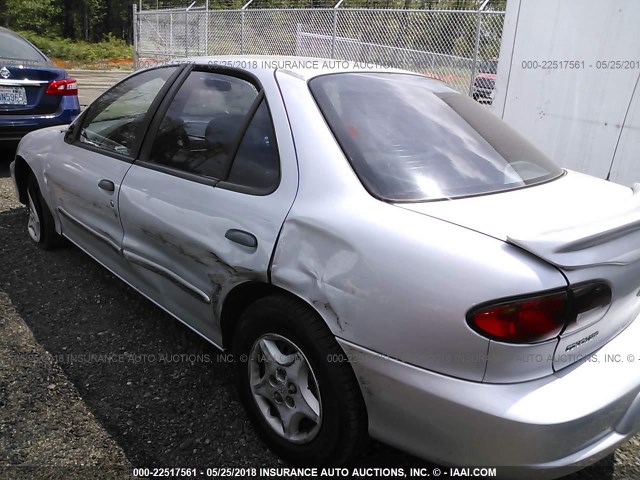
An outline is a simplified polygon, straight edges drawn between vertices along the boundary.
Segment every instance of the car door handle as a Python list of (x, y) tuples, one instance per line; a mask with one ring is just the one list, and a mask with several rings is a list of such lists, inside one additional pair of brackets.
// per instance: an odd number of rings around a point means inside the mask
[(250, 248), (256, 248), (258, 244), (256, 237), (252, 234), (248, 232), (240, 230), (234, 229), (230, 229), (225, 233), (225, 237), (231, 241)]
[(111, 181), (104, 179), (98, 183), (99, 188), (109, 192), (114, 192), (115, 188), (115, 184)]

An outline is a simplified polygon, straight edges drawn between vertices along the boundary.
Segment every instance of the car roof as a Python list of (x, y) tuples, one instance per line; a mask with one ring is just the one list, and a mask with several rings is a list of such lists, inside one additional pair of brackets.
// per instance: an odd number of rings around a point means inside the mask
[(197, 65), (206, 66), (219, 66), (231, 68), (236, 68), (247, 71), (279, 71), (290, 74), (304, 80), (309, 80), (318, 76), (335, 73), (360, 72), (383, 73), (399, 73), (420, 76), (431, 79), (441, 85), (447, 85), (439, 80), (422, 74), (405, 70), (382, 66), (369, 62), (357, 62), (344, 60), (310, 57), (293, 56), (231, 55), (226, 56), (191, 57), (181, 61), (191, 62)]
[(5, 27), (0, 27), (0, 33), (9, 35), (13, 37), (21, 40), (24, 42), (28, 43), (33, 46), (39, 51), (41, 51), (40, 50), (24, 37), (18, 33), (12, 30)]
[(14, 36), (22, 38), (19, 34), (12, 30), (5, 27), (1, 27), (0, 25), (0, 32), (11, 34)]

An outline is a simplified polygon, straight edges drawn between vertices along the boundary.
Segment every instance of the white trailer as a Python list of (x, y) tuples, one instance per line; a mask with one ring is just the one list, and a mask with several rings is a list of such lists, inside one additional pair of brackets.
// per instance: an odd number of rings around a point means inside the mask
[(508, 0), (493, 106), (495, 112), (536, 144), (561, 166), (587, 173), (627, 185), (640, 181), (640, 0)]

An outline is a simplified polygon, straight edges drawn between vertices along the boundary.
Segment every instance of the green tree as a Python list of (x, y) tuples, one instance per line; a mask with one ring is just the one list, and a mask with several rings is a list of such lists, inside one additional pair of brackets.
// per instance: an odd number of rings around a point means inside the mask
[(61, 34), (60, 27), (55, 20), (60, 18), (62, 11), (60, 2), (57, 0), (4, 0), (4, 10), (5, 14), (4, 23), (8, 26), (14, 29), (30, 30), (42, 34)]

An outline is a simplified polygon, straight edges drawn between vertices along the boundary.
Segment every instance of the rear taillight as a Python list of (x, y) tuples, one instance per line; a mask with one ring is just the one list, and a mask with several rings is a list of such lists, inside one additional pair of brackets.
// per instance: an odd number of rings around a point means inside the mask
[(591, 324), (603, 317), (611, 302), (611, 291), (608, 285), (601, 283), (590, 283), (572, 287), (568, 293), (565, 291), (540, 294), (513, 300), (504, 300), (472, 309), (467, 316), (468, 323), (475, 331), (488, 338), (508, 343), (538, 343), (558, 336), (564, 331), (573, 331)]
[(49, 84), (47, 89), (45, 93), (46, 95), (69, 96), (74, 96), (78, 95), (78, 89), (77, 80), (69, 78), (61, 80), (53, 81)]
[(607, 312), (612, 300), (612, 293), (610, 287), (604, 283), (589, 283), (575, 286), (571, 290), (571, 299), (572, 311), (565, 332), (572, 332), (586, 327), (600, 320)]
[(561, 292), (485, 306), (470, 312), (468, 318), (470, 326), (483, 335), (496, 340), (512, 343), (533, 343), (543, 341), (559, 335), (565, 324), (565, 313), (567, 305), (567, 292)]

